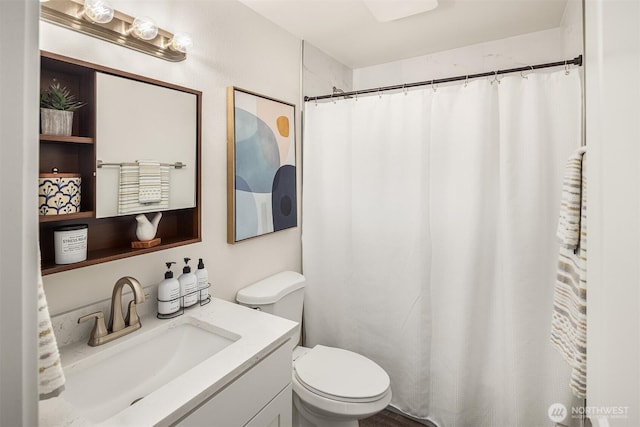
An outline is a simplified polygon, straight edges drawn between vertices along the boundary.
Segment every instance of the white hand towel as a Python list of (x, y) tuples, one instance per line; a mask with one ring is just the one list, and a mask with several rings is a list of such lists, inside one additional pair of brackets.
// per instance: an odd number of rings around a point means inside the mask
[[(60, 355), (52, 325), (43, 286), (43, 282), (41, 272), (39, 266), (38, 279), (38, 376), (38, 381), (39, 399), (44, 400), (58, 396), (64, 389), (65, 379), (61, 364)], [(40, 255), (38, 258), (38, 265), (41, 266)]]

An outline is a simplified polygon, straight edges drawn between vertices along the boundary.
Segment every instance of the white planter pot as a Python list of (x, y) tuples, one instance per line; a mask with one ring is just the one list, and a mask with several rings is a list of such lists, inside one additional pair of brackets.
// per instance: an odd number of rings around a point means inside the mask
[(73, 111), (54, 110), (54, 109), (41, 108), (41, 133), (49, 135), (57, 135), (70, 136), (72, 131), (73, 115)]

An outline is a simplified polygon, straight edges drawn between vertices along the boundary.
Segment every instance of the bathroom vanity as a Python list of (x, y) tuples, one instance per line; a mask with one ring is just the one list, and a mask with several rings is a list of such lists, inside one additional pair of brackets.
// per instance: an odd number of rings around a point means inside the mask
[[(59, 397), (40, 402), (40, 427), (105, 425), (118, 426), (241, 426), (262, 427), (291, 426), (292, 416), (291, 374), (292, 364), (290, 347), (285, 344), (298, 332), (297, 323), (215, 298), (211, 303), (186, 310), (184, 315), (168, 320), (157, 319), (152, 313), (141, 317), (142, 329), (99, 347), (89, 347), (85, 339), (61, 347), (62, 363), (67, 380), (66, 389)], [(71, 326), (71, 322), (54, 324), (54, 328), (64, 344), (69, 333), (61, 330)]]

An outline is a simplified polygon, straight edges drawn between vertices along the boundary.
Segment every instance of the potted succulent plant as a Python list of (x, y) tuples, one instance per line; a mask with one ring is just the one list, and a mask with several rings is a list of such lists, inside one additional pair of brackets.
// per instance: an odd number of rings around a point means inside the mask
[(87, 104), (86, 103), (78, 101), (68, 88), (61, 86), (59, 82), (54, 82), (44, 91), (40, 94), (41, 122), (41, 132), (44, 134), (70, 136), (73, 122), (73, 113), (78, 109)]

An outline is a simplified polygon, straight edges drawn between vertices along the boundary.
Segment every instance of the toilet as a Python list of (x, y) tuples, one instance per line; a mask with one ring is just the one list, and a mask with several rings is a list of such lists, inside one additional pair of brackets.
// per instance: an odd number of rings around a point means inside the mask
[[(368, 417), (384, 409), (390, 402), (392, 395), (389, 376), (379, 365), (364, 356), (347, 350), (320, 345), (310, 348), (299, 346), (300, 327), (290, 343), (293, 365), (292, 379), (293, 395), (293, 425), (300, 427), (357, 427), (359, 419)], [(259, 281), (240, 290), (236, 295), (237, 303), (300, 323), (302, 319), (305, 280), (304, 276), (296, 272), (285, 271)]]

